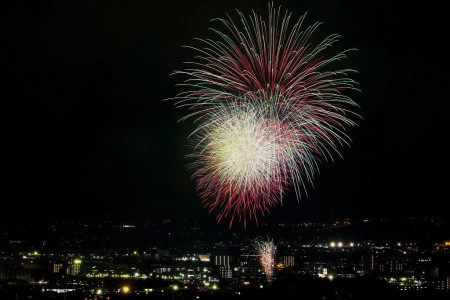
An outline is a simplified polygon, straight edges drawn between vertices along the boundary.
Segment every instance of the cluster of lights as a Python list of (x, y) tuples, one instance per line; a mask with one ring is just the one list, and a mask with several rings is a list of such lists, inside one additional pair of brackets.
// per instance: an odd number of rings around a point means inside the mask
[[(143, 274), (136, 273), (133, 275), (127, 273), (123, 274), (119, 274), (103, 273), (87, 273), (85, 276), (89, 278), (104, 278), (108, 277), (115, 278), (135, 278), (146, 279), (153, 276), (152, 275), (151, 273), (150, 276)], [(179, 279), (177, 278), (167, 278), (169, 279)], [(166, 278), (162, 278), (165, 279), (167, 279)]]
[(392, 277), (388, 279), (390, 280), (385, 279), (391, 284), (397, 286), (400, 290), (419, 289), (423, 289), (426, 287), (422, 284), (424, 283), (414, 276), (410, 276), (412, 277), (404, 277), (396, 278)]
[[(344, 247), (344, 243), (340, 241), (338, 242), (331, 241), (329, 244), (330, 247), (333, 248), (340, 248)], [(351, 242), (347, 245), (350, 247), (354, 247), (356, 245), (352, 242)]]

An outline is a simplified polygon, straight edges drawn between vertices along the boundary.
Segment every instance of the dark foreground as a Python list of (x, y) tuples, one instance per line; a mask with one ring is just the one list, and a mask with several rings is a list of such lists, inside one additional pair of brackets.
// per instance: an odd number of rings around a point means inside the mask
[(64, 293), (48, 292), (42, 292), (41, 287), (29, 285), (2, 285), (0, 291), (0, 300), (19, 299), (28, 299), (45, 300), (49, 299), (82, 300), (105, 299), (109, 300), (118, 299), (171, 299), (310, 299), (314, 300), (377, 299), (406, 299), (410, 300), (435, 299), (450, 299), (450, 290), (440, 291), (426, 288), (422, 290), (400, 291), (383, 280), (373, 277), (364, 277), (353, 279), (338, 278), (332, 281), (310, 277), (300, 278), (281, 278), (269, 286), (249, 286), (236, 289), (226, 287), (215, 291), (201, 291), (181, 288), (177, 290), (162, 290), (143, 293), (130, 292), (126, 294), (115, 291), (105, 292), (99, 295), (92, 291), (76, 291)]

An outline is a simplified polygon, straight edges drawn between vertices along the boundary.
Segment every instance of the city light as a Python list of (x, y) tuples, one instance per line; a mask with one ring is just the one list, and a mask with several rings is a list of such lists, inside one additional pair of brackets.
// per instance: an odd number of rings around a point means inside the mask
[[(321, 279), (337, 287), (342, 283), (341, 278), (352, 280), (367, 274), (375, 274), (393, 289), (405, 291), (437, 290), (442, 291), (450, 290), (450, 279), (437, 263), (435, 268), (432, 263), (436, 261), (436, 257), (446, 257), (445, 263), (450, 255), (450, 240), (444, 238), (435, 241), (428, 246), (422, 246), (413, 241), (401, 242), (399, 237), (392, 240), (364, 239), (347, 239), (336, 236), (327, 239), (307, 240), (300, 242), (295, 237), (282, 239), (283, 247), (279, 256), (275, 256), (269, 242), (269, 249), (263, 247), (261, 253), (254, 250), (254, 240), (248, 239), (236, 244), (241, 252), (229, 252), (225, 249), (212, 250), (210, 263), (202, 264), (198, 259), (194, 261), (190, 259), (198, 256), (198, 248), (192, 248), (161, 260), (149, 254), (147, 259), (136, 259), (131, 249), (115, 250), (99, 254), (99, 252), (86, 252), (82, 254), (73, 250), (67, 253), (49, 252), (44, 248), (35, 257), (35, 250), (17, 252), (15, 258), (0, 259), (0, 276), (7, 276), (15, 266), (21, 265), (25, 268), (48, 268), (54, 273), (51, 275), (66, 286), (54, 288), (55, 280), (38, 277), (33, 282), (41, 286), (43, 292), (52, 291), (63, 294), (80, 288), (91, 293), (90, 298), (112, 299), (144, 294), (152, 294), (156, 298), (168, 293), (175, 297), (182, 296), (186, 292), (192, 293), (191, 298), (207, 298), (220, 292), (226, 293), (231, 292), (237, 296), (240, 289), (247, 289), (271, 292), (280, 285), (271, 286), (260, 263), (261, 255), (270, 254), (267, 259), (269, 267), (275, 262), (275, 274), (281, 281), (286, 276)], [(303, 263), (307, 267), (297, 274), (291, 272), (283, 273), (284, 268), (291, 267), (297, 268)], [(143, 286), (145, 278), (153, 278), (160, 282), (161, 286)], [(119, 282), (115, 289), (107, 288), (108, 283), (102, 282), (104, 277)], [(308, 254), (303, 257), (304, 262), (299, 263), (293, 259), (296, 254), (306, 250)], [(229, 257), (223, 267), (224, 260), (215, 258), (220, 256)], [(227, 271), (225, 279), (220, 272), (223, 268)], [(0, 298), (3, 299), (1, 290), (6, 287), (0, 285)], [(78, 245), (79, 240), (75, 239), (74, 245)], [(229, 287), (228, 282), (234, 282), (233, 286)]]

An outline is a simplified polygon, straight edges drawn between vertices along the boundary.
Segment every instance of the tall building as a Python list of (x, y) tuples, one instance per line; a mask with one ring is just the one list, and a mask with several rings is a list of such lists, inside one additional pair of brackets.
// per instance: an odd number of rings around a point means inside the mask
[(293, 267), (295, 264), (295, 260), (294, 256), (290, 255), (285, 255), (280, 257), (280, 262), (283, 266), (284, 267)]
[(214, 264), (217, 268), (221, 277), (225, 279), (228, 279), (233, 277), (232, 271), (232, 267), (231, 265), (233, 260), (231, 255), (215, 255), (214, 258), (213, 262)]
[(224, 279), (229, 279), (233, 277), (232, 269), (231, 266), (219, 266), (219, 270), (220, 276)]
[(229, 255), (216, 255), (214, 258), (214, 264), (217, 265), (230, 266), (230, 265), (232, 261), (232, 257)]
[(81, 260), (79, 259), (70, 259), (67, 265), (67, 275), (71, 275), (74, 276), (79, 274), (80, 272), (81, 264)]

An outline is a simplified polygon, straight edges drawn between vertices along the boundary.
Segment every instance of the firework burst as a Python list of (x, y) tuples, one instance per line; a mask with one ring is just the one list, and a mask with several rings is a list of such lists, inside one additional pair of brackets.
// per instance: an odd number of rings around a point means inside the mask
[(351, 110), (357, 104), (343, 92), (355, 89), (356, 83), (347, 75), (355, 71), (348, 69), (335, 70), (328, 68), (333, 63), (346, 57), (346, 50), (328, 58), (325, 53), (339, 38), (335, 33), (314, 44), (309, 40), (320, 23), (302, 29), (304, 15), (295, 23), (291, 23), (291, 14), (275, 8), (270, 3), (267, 21), (255, 14), (247, 17), (238, 11), (241, 27), (230, 18), (217, 20), (226, 28), (222, 31), (212, 29), (217, 35), (217, 40), (198, 40), (204, 45), (195, 49), (199, 54), (193, 62), (188, 62), (189, 68), (174, 73), (186, 75), (187, 79), (181, 85), (185, 90), (176, 97), (178, 107), (187, 107), (190, 113), (182, 119), (193, 118), (198, 126), (190, 136), (190, 144), (194, 150), (190, 157), (190, 166), (200, 195), (206, 207), (212, 210), (218, 210), (218, 221), (228, 217), (231, 225), (237, 219), (246, 223), (247, 218), (257, 220), (258, 215), (266, 215), (271, 207), (281, 202), (287, 189), (293, 188), (299, 198), (318, 170), (318, 160), (333, 160), (333, 153), (339, 155), (338, 147), (351, 141), (344, 131), (347, 126), (356, 125), (350, 117), (356, 115)]
[(268, 239), (267, 241), (255, 240), (255, 244), (257, 252), (260, 258), (260, 263), (264, 270), (267, 282), (271, 284), (273, 280), (275, 262), (276, 250), (276, 246), (273, 242), (273, 240)]

